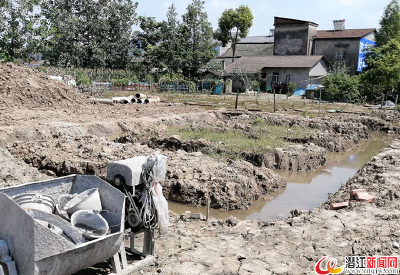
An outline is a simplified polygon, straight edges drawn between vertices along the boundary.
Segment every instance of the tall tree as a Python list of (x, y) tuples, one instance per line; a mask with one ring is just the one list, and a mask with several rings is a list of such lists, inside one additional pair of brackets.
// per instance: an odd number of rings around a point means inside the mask
[(135, 12), (137, 5), (128, 0), (56, 0), (52, 1), (44, 1), (41, 8), (42, 14), (45, 18), (42, 22), (47, 30), (48, 36), (45, 38), (44, 49), (46, 56), (53, 65), (66, 66), (76, 66), (94, 68), (104, 67), (113, 68), (124, 68), (128, 62), (131, 37), (131, 29), (134, 23), (136, 14)]
[(182, 52), (185, 50), (182, 47), (183, 43), (182, 42), (183, 36), (181, 31), (182, 29), (182, 25), (179, 21), (175, 6), (173, 4), (168, 8), (167, 17), (167, 21), (163, 23), (162, 32), (162, 39), (159, 47), (157, 53), (158, 57), (161, 61), (161, 65), (171, 74), (177, 73), (181, 73), (181, 71), (183, 60)]
[(400, 8), (398, 0), (392, 0), (386, 8), (381, 19), (380, 24), (380, 28), (376, 36), (376, 41), (378, 47), (385, 45), (388, 41), (392, 39), (396, 39), (400, 41)]
[(224, 47), (230, 42), (232, 43), (232, 48), (233, 54), (232, 63), (235, 59), (236, 47), (237, 43), (239, 42), (241, 38), (245, 38), (248, 34), (250, 29), (253, 24), (253, 16), (251, 11), (249, 7), (243, 5), (236, 9), (229, 9), (224, 11), (218, 23), (219, 28), (215, 31), (214, 37), (221, 42)]
[(400, 82), (400, 41), (395, 39), (391, 39), (383, 46), (375, 48), (371, 48), (369, 54), (365, 60), (367, 67), (366, 71), (361, 76), (362, 81), (365, 85), (369, 96), (380, 95), (384, 93), (393, 92)]
[(135, 48), (134, 55), (143, 60), (143, 64), (147, 69), (148, 73), (151, 69), (160, 67), (159, 63), (160, 63), (157, 53), (158, 46), (162, 40), (163, 34), (163, 22), (157, 22), (154, 17), (148, 17), (142, 16), (138, 18), (139, 23), (140, 31), (135, 31), (133, 36), (132, 43)]
[(13, 60), (17, 58), (27, 58), (30, 51), (33, 50), (33, 42), (35, 39), (35, 23), (39, 16), (33, 13), (34, 8), (37, 3), (35, 0), (0, 0), (0, 57), (1, 57), (7, 60)]
[(213, 33), (211, 24), (208, 20), (207, 14), (204, 10), (204, 1), (198, 0), (193, 0), (191, 4), (188, 5), (186, 13), (182, 16), (183, 20), (183, 26), (181, 29), (183, 45), (182, 46), (184, 49), (182, 54), (185, 59), (183, 70), (183, 75), (192, 79), (198, 76), (200, 68), (212, 59), (215, 55), (215, 44), (212, 42), (213, 38)]
[(116, 0), (112, 1), (109, 1), (105, 15), (105, 26), (107, 29), (107, 39), (102, 40), (102, 45), (105, 49), (106, 57), (106, 62), (105, 66), (108, 68), (117, 69), (122, 69), (127, 68), (128, 62), (132, 61), (128, 57), (132, 51), (131, 39), (133, 34), (132, 27), (136, 22), (136, 13), (137, 3), (133, 4), (131, 0)]

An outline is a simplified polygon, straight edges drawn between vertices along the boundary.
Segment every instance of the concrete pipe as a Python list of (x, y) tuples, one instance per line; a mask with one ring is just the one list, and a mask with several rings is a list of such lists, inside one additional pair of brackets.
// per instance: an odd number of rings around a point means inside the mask
[(144, 99), (148, 98), (147, 95), (139, 93), (138, 93), (135, 95), (137, 99)]
[(104, 104), (114, 105), (116, 102), (114, 100), (110, 99), (93, 98), (92, 98), (90, 99), (92, 100), (99, 103)]
[(143, 102), (143, 100), (142, 99), (138, 99), (135, 101), (139, 104), (142, 104)]
[(128, 104), (130, 102), (130, 98), (128, 97), (113, 97), (112, 100), (120, 104)]
[(156, 98), (149, 98), (144, 100), (144, 103), (147, 104), (154, 102), (160, 102), (160, 98), (158, 97), (154, 97)]
[(133, 97), (132, 96), (131, 101), (132, 104), (137, 102), (137, 100)]

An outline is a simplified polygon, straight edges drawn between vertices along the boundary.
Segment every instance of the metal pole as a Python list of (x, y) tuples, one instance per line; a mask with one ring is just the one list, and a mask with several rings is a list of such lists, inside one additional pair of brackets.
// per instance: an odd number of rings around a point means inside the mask
[(207, 206), (206, 221), (208, 222), (209, 221), (210, 211), (210, 199), (208, 196), (207, 201)]
[(148, 255), (153, 255), (154, 253), (154, 230), (149, 229), (145, 229), (144, 233), (143, 246), (143, 254)]
[(322, 89), (320, 87), (319, 89), (319, 93), (320, 91), (319, 98), (319, 115), (320, 117), (321, 107), (321, 93)]
[(396, 118), (396, 112), (398, 101), (398, 95), (396, 95), (395, 103), (393, 117), (393, 124)]
[(238, 107), (238, 103), (239, 93), (239, 89), (237, 89), (236, 98), (235, 107), (235, 111)]

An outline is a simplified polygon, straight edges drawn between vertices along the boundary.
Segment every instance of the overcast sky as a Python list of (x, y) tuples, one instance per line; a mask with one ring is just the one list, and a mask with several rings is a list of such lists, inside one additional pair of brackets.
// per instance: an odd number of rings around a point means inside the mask
[[(273, 20), (274, 16), (286, 17), (311, 21), (319, 24), (319, 29), (333, 29), (333, 19), (346, 19), (346, 28), (379, 28), (379, 21), (384, 9), (391, 0), (287, 0), (205, 0), (205, 5), (209, 20), (216, 29), (218, 20), (224, 10), (228, 8), (235, 8), (241, 5), (248, 5), (252, 11), (254, 17), (253, 26), (250, 31), (250, 35), (269, 35), (269, 29), (273, 26)], [(138, 15), (142, 15), (155, 17), (159, 20), (166, 20), (167, 7), (173, 3), (177, 8), (179, 15), (184, 13), (188, 4), (192, 0), (136, 0), (139, 4), (137, 11)]]

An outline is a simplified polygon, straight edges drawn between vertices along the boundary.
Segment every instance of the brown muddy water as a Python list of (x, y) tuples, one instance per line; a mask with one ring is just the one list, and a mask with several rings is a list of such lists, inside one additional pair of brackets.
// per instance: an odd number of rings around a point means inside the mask
[[(216, 219), (223, 219), (234, 216), (242, 220), (260, 219), (265, 221), (285, 218), (290, 216), (290, 211), (294, 209), (303, 210), (311, 210), (328, 199), (328, 194), (337, 192), (343, 183), (347, 182), (362, 167), (384, 148), (388, 146), (396, 137), (380, 133), (375, 133), (372, 140), (361, 142), (356, 149), (348, 152), (340, 153), (332, 153), (327, 156), (327, 164), (316, 171), (310, 172), (286, 171), (274, 171), (282, 176), (288, 183), (286, 187), (271, 194), (268, 198), (256, 201), (246, 210), (229, 211), (229, 212), (211, 209), (209, 214)], [(206, 207), (199, 208), (169, 201), (169, 209), (176, 213), (180, 214), (186, 211), (190, 211), (193, 213), (199, 213), (206, 214)]]

